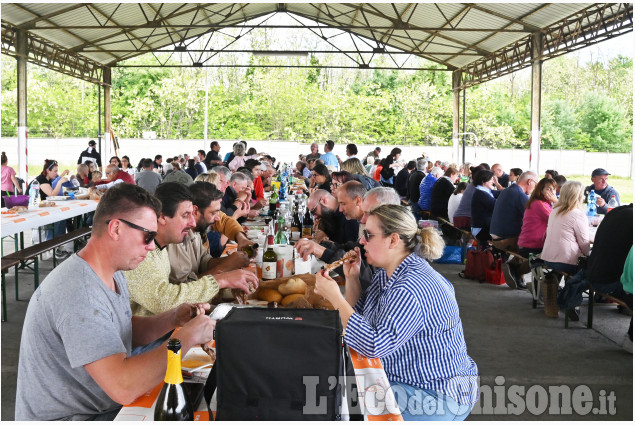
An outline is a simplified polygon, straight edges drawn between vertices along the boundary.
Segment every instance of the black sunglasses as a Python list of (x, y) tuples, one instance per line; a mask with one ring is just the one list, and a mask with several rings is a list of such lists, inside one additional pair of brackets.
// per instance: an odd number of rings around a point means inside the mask
[[(154, 239), (156, 236), (158, 232), (156, 231), (152, 231), (137, 225), (128, 221), (124, 219), (119, 218), (115, 220), (118, 220), (124, 223), (130, 227), (137, 230), (144, 232), (146, 234), (145, 236), (144, 243), (147, 245), (151, 243)], [(105, 224), (109, 224), (112, 220), (107, 220)]]
[(383, 237), (383, 234), (373, 234), (369, 233), (365, 228), (363, 231), (363, 236), (366, 241), (370, 241), (370, 239), (374, 236), (378, 235), (382, 235)]

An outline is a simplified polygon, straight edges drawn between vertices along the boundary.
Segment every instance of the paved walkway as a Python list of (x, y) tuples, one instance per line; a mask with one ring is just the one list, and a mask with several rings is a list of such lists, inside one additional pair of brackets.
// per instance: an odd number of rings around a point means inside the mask
[[(527, 292), (459, 278), (457, 274), (463, 267), (456, 265), (434, 265), (437, 269), (454, 284), (463, 323), (469, 355), (477, 362), (481, 378), (481, 397), (483, 405), (476, 408), (468, 420), (573, 420), (580, 419), (633, 421), (633, 356), (621, 349), (620, 343), (629, 326), (630, 317), (619, 313), (614, 305), (596, 305), (593, 330), (586, 329), (582, 323), (586, 318), (586, 308), (582, 308), (582, 321), (572, 324), (570, 329), (564, 330), (564, 318), (548, 319), (541, 309), (531, 309), (531, 296)], [(13, 277), (12, 271), (7, 277), (8, 322), (2, 323), (2, 371), (1, 420), (13, 420), (19, 347), (22, 325), (28, 302), (14, 300)], [(27, 273), (20, 273), (20, 293), (22, 299), (27, 300), (33, 290), (33, 276)], [(51, 270), (51, 260), (41, 262), (41, 280)]]

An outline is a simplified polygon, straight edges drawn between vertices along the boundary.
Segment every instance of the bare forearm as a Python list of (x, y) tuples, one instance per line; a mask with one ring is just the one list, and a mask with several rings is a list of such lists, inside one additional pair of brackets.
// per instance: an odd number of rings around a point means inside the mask
[(355, 306), (361, 296), (361, 284), (358, 277), (355, 278), (351, 277), (346, 279), (345, 296), (346, 300), (351, 307)]
[(344, 329), (346, 328), (348, 321), (354, 312), (354, 310), (348, 302), (344, 297), (339, 297), (332, 303), (335, 309), (339, 311), (340, 316)]
[(152, 316), (134, 316), (132, 319), (132, 343), (133, 347), (144, 345), (156, 340), (175, 328), (175, 314), (173, 309), (160, 314)]

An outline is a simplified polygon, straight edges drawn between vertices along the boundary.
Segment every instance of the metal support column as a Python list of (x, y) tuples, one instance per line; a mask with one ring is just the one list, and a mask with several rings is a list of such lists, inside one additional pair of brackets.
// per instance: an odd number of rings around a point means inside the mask
[(111, 135), (111, 67), (104, 67), (103, 72), (104, 94), (104, 141), (105, 141), (103, 149), (101, 153), (102, 157), (102, 164), (107, 165), (111, 154), (111, 150), (113, 146), (113, 141)]
[(204, 145), (203, 150), (207, 150), (209, 145), (208, 142), (208, 136), (209, 114), (209, 89), (208, 72), (209, 68), (205, 68), (205, 110), (204, 133)]
[(455, 70), (452, 74), (453, 105), (453, 109), (452, 146), (453, 146), (452, 153), (452, 162), (458, 163), (460, 158), (459, 153), (459, 130), (460, 96), (461, 70)]
[(16, 57), (17, 61), (17, 113), (18, 125), (17, 129), (18, 147), (18, 176), (28, 183), (28, 151), (27, 106), (27, 63), (28, 53), (27, 36), (26, 31), (20, 30), (17, 33), (17, 53)]
[(531, 129), (530, 148), (529, 169), (536, 171), (540, 175), (539, 164), (539, 159), (541, 139), (541, 128), (540, 124), (541, 112), (541, 88), (544, 38), (542, 33), (536, 33), (532, 35), (532, 85), (531, 108)]
[(98, 91), (98, 140), (99, 152), (101, 152), (102, 140), (102, 129), (101, 124), (102, 120), (101, 105), (102, 105), (101, 98), (101, 85), (99, 84), (97, 85)]

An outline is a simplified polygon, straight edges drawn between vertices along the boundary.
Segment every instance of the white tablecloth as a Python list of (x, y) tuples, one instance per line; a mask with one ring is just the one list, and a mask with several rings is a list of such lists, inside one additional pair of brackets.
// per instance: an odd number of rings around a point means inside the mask
[(56, 201), (56, 206), (33, 209), (29, 209), (28, 212), (20, 214), (4, 214), (6, 208), (2, 209), (3, 213), (1, 219), (1, 236), (3, 237), (26, 231), (35, 228), (91, 212), (95, 211), (98, 202), (91, 200), (72, 200), (67, 201)]

